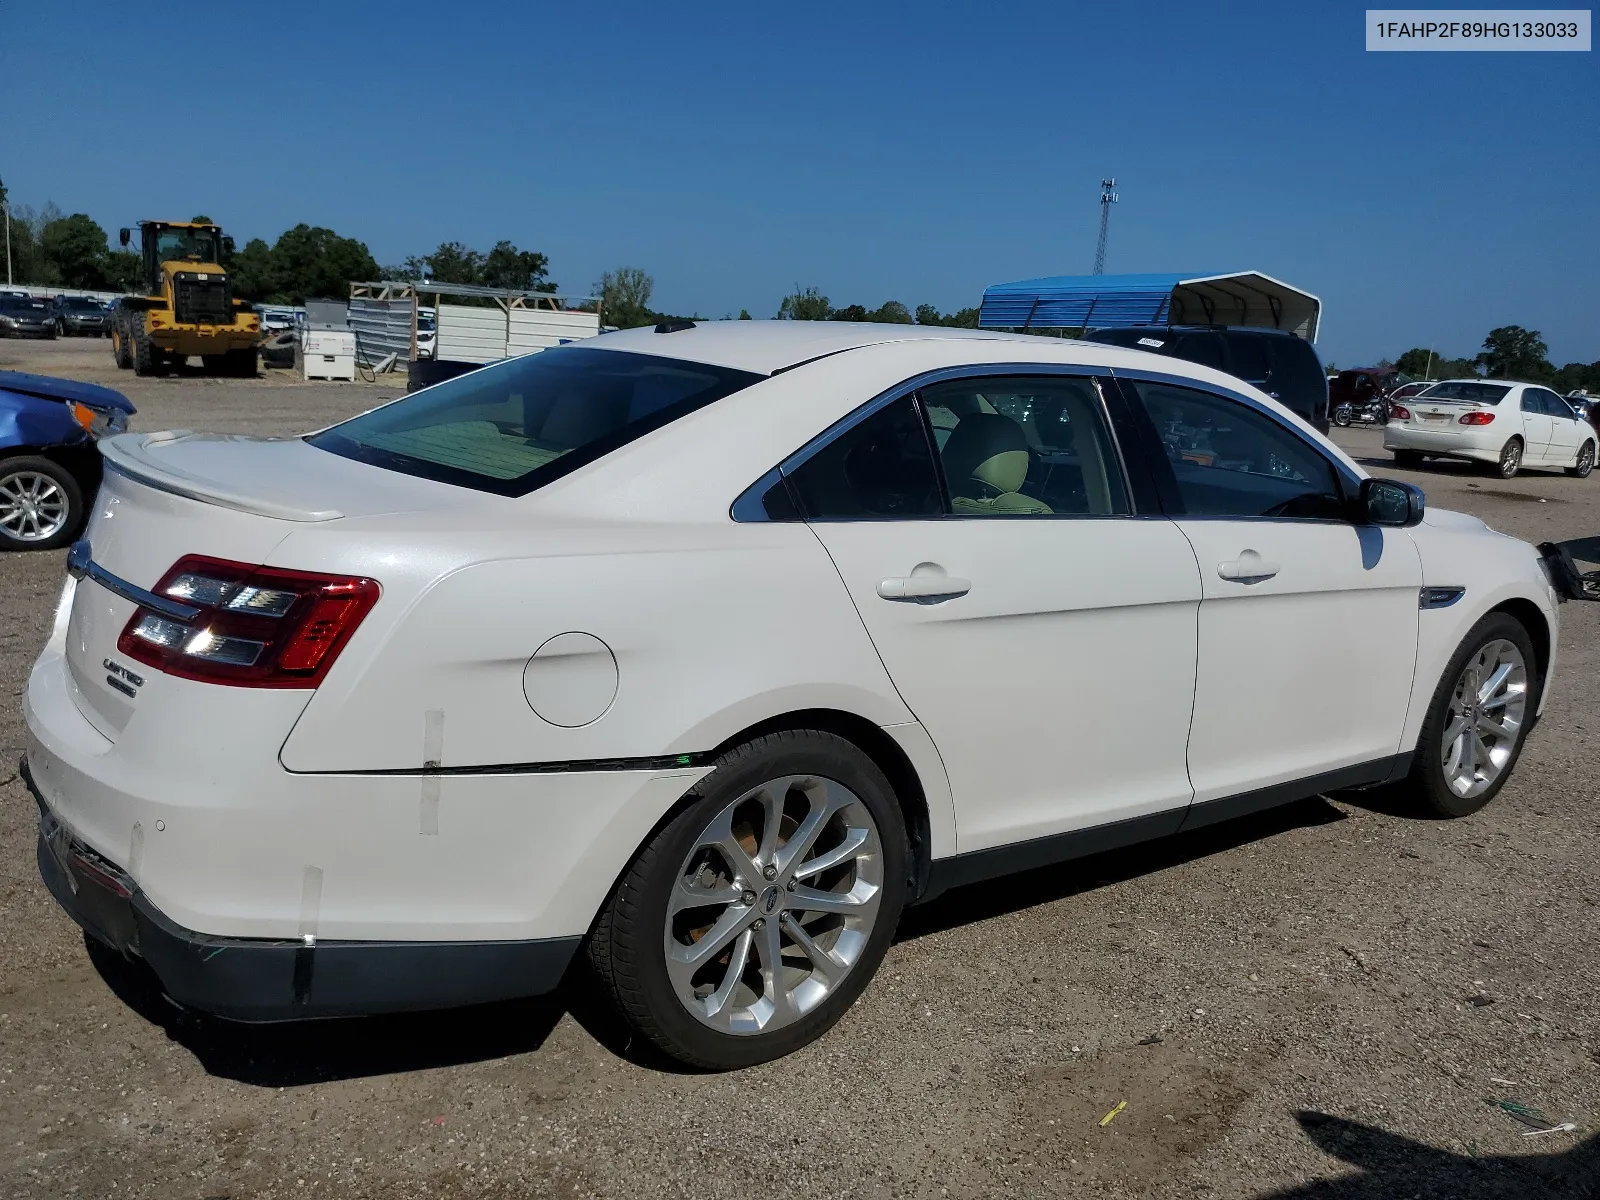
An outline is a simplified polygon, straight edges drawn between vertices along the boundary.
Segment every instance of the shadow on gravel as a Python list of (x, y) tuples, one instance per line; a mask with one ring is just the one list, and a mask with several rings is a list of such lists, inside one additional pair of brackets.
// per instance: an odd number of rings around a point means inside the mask
[(1315, 1112), (1300, 1112), (1295, 1115), (1310, 1140), (1327, 1154), (1359, 1169), (1359, 1173), (1318, 1180), (1261, 1196), (1256, 1200), (1394, 1200), (1401, 1197), (1424, 1197), (1454, 1200), (1591, 1200), (1600, 1195), (1600, 1133), (1568, 1149), (1544, 1154), (1470, 1156), (1439, 1149), (1377, 1128)]
[(912, 939), (979, 920), (1010, 913), (1186, 863), (1295, 829), (1325, 825), (1346, 819), (1345, 814), (1324, 799), (1318, 797), (1188, 832), (953, 890), (927, 903), (907, 910), (900, 923), (897, 940)]

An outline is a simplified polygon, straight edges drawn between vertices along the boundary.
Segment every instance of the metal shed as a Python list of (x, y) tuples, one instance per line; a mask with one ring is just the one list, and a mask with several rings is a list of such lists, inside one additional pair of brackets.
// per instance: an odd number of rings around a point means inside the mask
[(1049, 277), (992, 285), (984, 292), (979, 323), (983, 328), (1108, 328), (1149, 324), (1206, 324), (1279, 328), (1315, 342), (1320, 318), (1320, 298), (1258, 271), (1191, 274), (1170, 273)]

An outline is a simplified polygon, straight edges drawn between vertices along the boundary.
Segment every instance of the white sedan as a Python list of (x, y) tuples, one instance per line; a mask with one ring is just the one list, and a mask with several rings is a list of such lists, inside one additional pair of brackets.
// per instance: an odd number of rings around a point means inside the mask
[(1392, 404), (1383, 442), (1401, 466), (1417, 466), (1427, 457), (1459, 458), (1492, 464), (1502, 478), (1512, 478), (1523, 467), (1561, 467), (1572, 477), (1588, 477), (1596, 463), (1596, 433), (1586, 417), (1553, 390), (1530, 384), (1473, 380), (1446, 380), (1401, 403)]
[(59, 903), (96, 937), (146, 960), (177, 1002), (240, 1020), (272, 1020), (446, 1006), (547, 992), (581, 953), (637, 1032), (683, 1062), (727, 1069), (794, 1051), (837, 1021), (881, 963), (903, 908), (949, 888), (1211, 823), (1330, 790), (1404, 781), (1421, 810), (1458, 817), (1485, 805), (1505, 783), (1547, 693), (1558, 640), (1555, 576), (1535, 549), (1458, 513), (1428, 512), (1411, 485), (1376, 479), (1267, 396), (1214, 369), (1110, 346), (924, 327), (683, 322), (614, 334), (480, 369), (302, 439), (130, 434), (105, 443), (106, 481), (25, 696), (28, 777), (41, 807), (40, 870)]

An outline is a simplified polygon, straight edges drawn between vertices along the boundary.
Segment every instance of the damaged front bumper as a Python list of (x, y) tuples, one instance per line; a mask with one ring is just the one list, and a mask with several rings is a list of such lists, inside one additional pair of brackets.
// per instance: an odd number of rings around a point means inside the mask
[(1554, 542), (1542, 542), (1538, 547), (1551, 583), (1562, 599), (1600, 601), (1600, 535)]

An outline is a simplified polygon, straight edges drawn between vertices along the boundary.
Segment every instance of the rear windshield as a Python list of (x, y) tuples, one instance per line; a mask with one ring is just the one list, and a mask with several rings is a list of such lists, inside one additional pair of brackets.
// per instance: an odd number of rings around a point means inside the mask
[(1417, 399), (1464, 402), (1495, 405), (1510, 391), (1510, 386), (1487, 383), (1448, 381), (1437, 384), (1420, 394)]
[(764, 376), (710, 365), (639, 354), (566, 346), (495, 364), (426, 389), (310, 437), (310, 444), (337, 454), (399, 472), (506, 496), (525, 494), (683, 416), (760, 380)]

